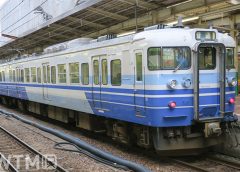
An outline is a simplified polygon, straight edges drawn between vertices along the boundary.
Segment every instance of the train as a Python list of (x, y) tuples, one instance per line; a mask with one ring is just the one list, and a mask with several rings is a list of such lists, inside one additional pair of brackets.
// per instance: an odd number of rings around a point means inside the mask
[(16, 106), (21, 110), (32, 112), (38, 115), (57, 120), (82, 129), (91, 131), (95, 134), (102, 133), (110, 137), (115, 141), (129, 145), (135, 145), (144, 149), (153, 149), (160, 154), (164, 155), (171, 154), (186, 154), (197, 153), (223, 143), (226, 137), (228, 127), (238, 119), (234, 114), (235, 90), (237, 85), (236, 70), (234, 66), (234, 49), (236, 44), (233, 38), (212, 28), (207, 29), (183, 27), (168, 28), (158, 25), (145, 28), (140, 32), (125, 36), (107, 35), (96, 39), (80, 38), (48, 47), (41, 53), (25, 56), (21, 55), (0, 64), (0, 88), (1, 102), (7, 105)]

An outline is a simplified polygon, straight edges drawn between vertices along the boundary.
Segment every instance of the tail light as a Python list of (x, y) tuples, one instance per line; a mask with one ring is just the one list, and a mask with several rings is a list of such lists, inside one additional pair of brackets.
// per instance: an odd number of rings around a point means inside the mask
[(174, 109), (176, 106), (176, 102), (172, 101), (171, 103), (170, 101), (168, 105), (170, 109)]
[(234, 104), (235, 103), (235, 99), (234, 98), (230, 98), (229, 101), (230, 104)]

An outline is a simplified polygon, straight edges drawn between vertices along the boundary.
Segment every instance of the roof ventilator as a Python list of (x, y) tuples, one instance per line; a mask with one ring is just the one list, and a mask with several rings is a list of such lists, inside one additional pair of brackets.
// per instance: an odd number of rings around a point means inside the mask
[(157, 24), (159, 25), (155, 25), (144, 28), (144, 31), (155, 30), (159, 29), (163, 29), (167, 26), (163, 24)]
[(102, 36), (101, 36), (97, 38), (97, 42), (101, 42), (107, 40), (113, 39), (117, 37), (117, 35), (115, 34), (110, 34)]

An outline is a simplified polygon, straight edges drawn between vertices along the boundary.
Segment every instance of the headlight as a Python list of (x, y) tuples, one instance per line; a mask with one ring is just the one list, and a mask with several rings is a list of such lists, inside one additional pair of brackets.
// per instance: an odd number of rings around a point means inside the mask
[(175, 80), (170, 80), (168, 83), (168, 87), (172, 89), (175, 89), (177, 85), (177, 81)]
[(228, 80), (228, 85), (233, 87), (237, 85), (237, 79), (233, 77), (229, 79)]
[(185, 79), (182, 83), (183, 87), (188, 88), (192, 85), (190, 84), (192, 84), (190, 79)]

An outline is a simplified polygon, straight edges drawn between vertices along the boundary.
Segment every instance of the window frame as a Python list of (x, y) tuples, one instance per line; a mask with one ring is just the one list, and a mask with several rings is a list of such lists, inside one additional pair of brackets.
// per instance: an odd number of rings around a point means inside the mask
[[(58, 83), (61, 84), (67, 84), (67, 64), (65, 63), (63, 64), (57, 64), (57, 69)], [(64, 73), (59, 73), (59, 66), (61, 65), (65, 65), (65, 68), (66, 72)], [(60, 75), (65, 75), (65, 82), (60, 82), (60, 78), (61, 80)]]
[[(42, 68), (41, 67), (37, 67), (37, 72), (36, 70), (37, 74), (36, 72), (37, 78), (37, 83), (41, 84), (42, 82)], [(40, 79), (40, 80), (39, 81), (39, 79)]]
[[(93, 84), (96, 85), (100, 85), (100, 68), (99, 59), (94, 59), (93, 61)], [(97, 68), (98, 66), (97, 71), (97, 75), (95, 75), (95, 64), (94, 63), (97, 62)], [(96, 79), (98, 80), (95, 80)], [(98, 82), (95, 82), (96, 81)]]
[[(225, 60), (226, 68), (230, 67), (228, 68), (230, 69), (235, 69), (235, 47), (225, 47), (226, 49), (226, 60), (225, 58), (226, 62)], [(227, 66), (227, 49), (233, 49), (233, 65), (231, 66)]]
[(12, 74), (13, 83), (14, 82), (16, 82), (16, 72), (14, 68), (12, 71), (13, 76)]
[[(116, 58), (118, 59), (112, 59), (110, 62), (110, 70), (111, 84), (113, 86), (121, 86), (122, 84), (122, 62), (120, 58)], [(120, 84), (113, 84), (112, 79), (113, 81), (112, 76), (112, 62), (118, 60), (120, 61), (120, 66), (121, 64), (120, 69), (121, 74), (120, 77), (121, 75)]]
[[(81, 63), (81, 81), (82, 85), (89, 85), (90, 83), (90, 69), (89, 71), (90, 67), (89, 69), (89, 63), (87, 62), (83, 63)], [(86, 64), (88, 68), (88, 82), (87, 83), (83, 82), (84, 80), (83, 73), (83, 69), (84, 69), (82, 65), (83, 65)]]
[[(51, 78), (50, 83), (53, 84), (57, 84), (57, 67), (55, 66), (50, 66), (50, 72)], [(52, 69), (55, 68), (55, 75), (53, 75)], [(54, 78), (54, 81), (56, 82), (53, 82), (53, 78)], [(53, 76), (54, 76), (54, 77), (53, 77)]]
[(47, 67), (46, 69), (47, 71), (46, 70), (47, 76), (47, 84), (50, 84), (51, 82), (51, 66), (49, 64), (45, 67)]
[[(80, 84), (80, 65), (79, 64), (81, 63), (77, 62), (70, 62), (72, 63), (68, 63), (69, 71), (69, 75), (68, 73), (69, 77), (69, 83), (72, 85), (76, 85)], [(76, 65), (74, 64), (78, 64), (78, 71), (76, 72), (71, 72), (71, 68), (70, 65)], [(71, 78), (72, 80), (71, 76), (75, 74), (77, 74), (78, 78), (78, 82), (72, 82), (72, 81)]]
[[(216, 47), (200, 47), (198, 48), (198, 52), (199, 50), (201, 48), (214, 48), (215, 50), (215, 67), (211, 69), (200, 69), (200, 65), (199, 58), (200, 60), (199, 56), (199, 52), (198, 53), (197, 51), (198, 57), (197, 56), (198, 59), (198, 66), (199, 70), (205, 71), (206, 70), (213, 70), (211, 71), (216, 70), (218, 64), (217, 63), (217, 51)], [(226, 62), (225, 60), (225, 64), (226, 66)]]
[[(135, 77), (135, 81), (138, 82), (143, 82), (143, 52), (135, 52), (135, 74), (136, 72)], [(138, 69), (137, 58), (139, 55), (140, 53), (141, 57), (141, 80), (138, 80)]]
[[(101, 59), (101, 84), (104, 85), (108, 85), (108, 61), (105, 57), (104, 59)], [(107, 83), (103, 82), (103, 61), (106, 61), (106, 77), (105, 80), (106, 78), (106, 82)]]
[[(24, 82), (29, 83), (30, 83), (30, 79), (31, 81), (30, 76), (30, 69), (28, 68), (24, 68)], [(28, 76), (27, 74), (26, 70), (27, 71), (28, 69)], [(27, 81), (27, 79), (28, 79), (28, 80)]]
[[(37, 71), (36, 67), (30, 67), (31, 75), (31, 77), (30, 82), (35, 83), (37, 82)], [(33, 71), (34, 68), (35, 69), (35, 73), (34, 75), (32, 71)], [(33, 76), (35, 76), (35, 81), (33, 81)]]
[[(149, 71), (161, 71), (159, 70), (164, 71), (175, 70), (173, 69), (162, 69), (162, 65), (160, 69), (149, 69), (149, 59), (148, 61), (149, 57), (149, 49), (152, 48), (160, 48), (161, 52), (161, 57), (162, 59), (163, 52), (163, 48), (187, 48), (189, 50), (190, 54), (190, 60), (189, 64), (190, 64), (188, 68), (184, 69), (177, 69), (182, 71), (190, 70), (192, 67), (192, 57), (191, 48), (188, 46), (163, 46), (159, 47), (148, 47), (147, 52), (147, 67)], [(163, 62), (161, 58), (161, 66)]]

